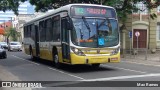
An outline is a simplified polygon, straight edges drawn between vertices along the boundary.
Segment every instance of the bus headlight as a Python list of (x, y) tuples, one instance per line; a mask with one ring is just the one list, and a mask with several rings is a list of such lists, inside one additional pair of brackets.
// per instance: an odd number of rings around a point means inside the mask
[(111, 55), (115, 55), (119, 52), (120, 48), (119, 46), (118, 48), (114, 49), (111, 53)]
[(80, 50), (74, 47), (71, 47), (71, 49), (76, 55), (85, 56), (85, 54)]

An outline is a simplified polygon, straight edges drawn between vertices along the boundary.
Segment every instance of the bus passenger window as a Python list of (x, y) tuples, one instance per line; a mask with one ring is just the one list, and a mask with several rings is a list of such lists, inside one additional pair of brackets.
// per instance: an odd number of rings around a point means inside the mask
[(60, 41), (60, 17), (59, 16), (55, 16), (54, 18), (53, 16), (53, 41)]
[(45, 30), (44, 21), (41, 21), (40, 24), (39, 29), (40, 27), (40, 41), (42, 41), (42, 42), (46, 40), (46, 31)]
[(52, 20), (51, 19), (47, 19), (45, 22), (46, 30), (46, 41), (51, 41), (53, 36), (52, 35), (53, 31), (52, 30)]

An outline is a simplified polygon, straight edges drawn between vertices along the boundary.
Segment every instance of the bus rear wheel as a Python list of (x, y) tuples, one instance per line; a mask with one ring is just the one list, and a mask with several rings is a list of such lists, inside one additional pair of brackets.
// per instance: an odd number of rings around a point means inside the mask
[(30, 50), (30, 56), (31, 60), (36, 60), (36, 58), (33, 54), (33, 52), (31, 48)]
[(100, 66), (100, 64), (92, 64), (92, 67), (95, 68), (99, 68)]
[(32, 61), (34, 59), (33, 52), (34, 51), (30, 50), (30, 57)]
[(60, 68), (61, 66), (61, 64), (59, 62), (59, 58), (57, 54), (55, 54), (54, 57), (54, 64), (56, 68)]

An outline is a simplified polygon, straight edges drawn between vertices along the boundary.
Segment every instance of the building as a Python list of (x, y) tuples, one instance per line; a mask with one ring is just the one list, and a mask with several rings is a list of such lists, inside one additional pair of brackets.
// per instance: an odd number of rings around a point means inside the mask
[(6, 37), (4, 36), (5, 32), (5, 30), (6, 30), (12, 27), (12, 24), (9, 20), (8, 22), (2, 23), (0, 25), (0, 41), (6, 41)]
[[(29, 19), (35, 17), (34, 14), (35, 13), (34, 9), (35, 7), (31, 5), (28, 1), (25, 2), (20, 4), (18, 10), (19, 15), (17, 16), (13, 13), (15, 12), (9, 11), (5, 11), (7, 12), (0, 11), (0, 23), (1, 25), (5, 25), (6, 22), (10, 22), (15, 29), (16, 27), (17, 32), (19, 30), (19, 26), (24, 23), (27, 21), (25, 20), (31, 20)], [(0, 28), (0, 34), (1, 38), (0, 36), (1, 41), (4, 41), (5, 37), (4, 39), (3, 34), (5, 29), (4, 28)]]
[(19, 15), (15, 17), (15, 21), (13, 25), (14, 25), (14, 26), (18, 32), (21, 32), (21, 37), (17, 40), (21, 42), (22, 42), (23, 36), (23, 24), (27, 21), (33, 19), (31, 18), (35, 18), (35, 14), (19, 14)]
[[(137, 49), (135, 48), (147, 49), (151, 50), (160, 49), (160, 6), (149, 11), (147, 10), (145, 5), (143, 3), (139, 2), (138, 4), (137, 2), (137, 7), (141, 9), (137, 12), (133, 12), (131, 16), (130, 14), (125, 24), (126, 26), (126, 27), (123, 31), (122, 29), (121, 38), (121, 48), (124, 49)], [(153, 19), (150, 16), (150, 14), (153, 14), (154, 12), (157, 16), (157, 18)]]
[[(31, 5), (28, 1), (25, 2), (20, 4), (18, 10), (19, 14), (34, 14), (35, 11), (34, 10), (35, 7)], [(13, 11), (5, 11), (7, 12), (0, 11), (0, 23), (3, 23), (9, 21), (13, 21), (11, 22), (15, 21), (15, 18), (16, 16)]]

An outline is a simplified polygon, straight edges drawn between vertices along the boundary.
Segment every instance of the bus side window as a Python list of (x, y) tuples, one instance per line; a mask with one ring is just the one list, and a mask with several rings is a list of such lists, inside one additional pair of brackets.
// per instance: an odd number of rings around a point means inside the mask
[(45, 26), (44, 21), (41, 21), (39, 25), (40, 31), (40, 41), (44, 42), (46, 39), (46, 34), (45, 28), (44, 24)]
[(27, 37), (26, 33), (27, 34), (26, 30), (27, 32), (27, 26), (24, 26), (24, 33), (23, 31), (25, 39)]
[(34, 41), (35, 39), (35, 25), (33, 23), (31, 26), (31, 37)]
[(52, 20), (50, 18), (45, 21), (46, 27), (46, 41), (51, 41), (53, 36), (52, 32), (53, 34), (52, 25)]
[(53, 18), (53, 41), (60, 41), (60, 16), (56, 16), (54, 17)]

